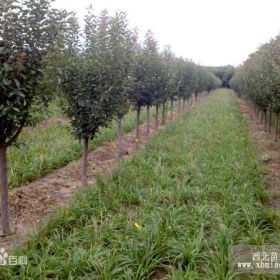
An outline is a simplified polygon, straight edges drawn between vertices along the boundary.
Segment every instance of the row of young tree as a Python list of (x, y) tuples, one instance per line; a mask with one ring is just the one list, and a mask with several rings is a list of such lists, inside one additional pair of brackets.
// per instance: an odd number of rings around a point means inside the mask
[(272, 125), (274, 121), (274, 140), (277, 141), (277, 135), (279, 127), (280, 105), (280, 36), (277, 36), (276, 38), (261, 46), (255, 53), (251, 54), (247, 60), (239, 67), (236, 69), (235, 74), (231, 80), (230, 83), (231, 88), (235, 90), (239, 94), (248, 101), (257, 118), (264, 124), (265, 130), (271, 131)]
[(3, 235), (11, 232), (9, 218), (7, 162), (7, 148), (15, 142), (23, 128), (27, 124), (33, 102), (41, 102), (47, 107), (49, 102), (53, 97), (54, 93), (61, 91), (64, 98), (63, 108), (70, 120), (73, 128), (74, 134), (83, 141), (83, 156), (82, 181), (83, 185), (87, 185), (87, 167), (88, 145), (90, 140), (95, 137), (101, 127), (108, 126), (114, 118), (117, 122), (118, 130), (119, 155), (122, 156), (121, 124), (124, 116), (130, 108), (135, 109), (137, 113), (136, 128), (136, 137), (139, 138), (139, 124), (140, 112), (143, 107), (147, 107), (147, 133), (149, 133), (149, 114), (151, 105), (156, 107), (158, 121), (158, 109), (161, 104), (164, 108), (166, 103), (170, 100), (172, 111), (174, 100), (186, 100), (202, 91), (208, 91), (221, 85), (221, 81), (205, 68), (175, 56), (168, 46), (160, 53), (152, 32), (148, 31), (143, 43), (139, 43), (137, 31), (129, 29), (126, 14), (121, 11), (111, 17), (105, 10), (97, 16), (90, 7), (85, 18), (85, 25), (83, 31), (79, 26), (78, 21), (74, 14), (52, 8), (52, 0), (5, 0), (0, 8), (0, 92), (0, 165), (1, 187), (1, 216)]
[(173, 112), (173, 103), (175, 99), (186, 100), (204, 90), (208, 91), (220, 85), (220, 80), (204, 68), (184, 59), (175, 57), (170, 47), (166, 47), (163, 52), (159, 53), (157, 43), (151, 31), (147, 32), (143, 43), (139, 43), (137, 31), (129, 29), (126, 14), (118, 11), (114, 16), (109, 16), (105, 10), (96, 16), (91, 6), (85, 18), (85, 28), (83, 34), (77, 34), (77, 38), (84, 38), (85, 42), (77, 41), (75, 47), (67, 51), (62, 69), (62, 90), (67, 102), (66, 112), (72, 123), (76, 136), (83, 140), (83, 155), (82, 184), (87, 185), (87, 167), (88, 141), (93, 138), (101, 127), (109, 125), (112, 119), (116, 119), (118, 131), (118, 155), (121, 156), (123, 152), (121, 127), (123, 118), (130, 108), (136, 109), (136, 140), (139, 140), (139, 122), (141, 109), (146, 106), (147, 112), (147, 133), (149, 133), (150, 107), (156, 106), (156, 128), (158, 124), (158, 111), (160, 104), (165, 108), (166, 102), (171, 101), (171, 116)]

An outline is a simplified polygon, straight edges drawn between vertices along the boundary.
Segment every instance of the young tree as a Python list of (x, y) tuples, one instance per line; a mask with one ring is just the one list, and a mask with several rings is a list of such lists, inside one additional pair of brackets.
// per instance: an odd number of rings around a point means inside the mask
[(189, 61), (185, 61), (184, 71), (183, 84), (183, 91), (181, 95), (182, 95), (183, 103), (183, 109), (185, 109), (185, 103), (188, 99), (192, 98), (194, 92), (196, 95), (197, 89), (199, 93), (200, 89), (197, 88), (197, 85), (198, 87), (200, 81), (199, 72), (200, 67), (194, 64), (193, 62)]
[(164, 49), (163, 54), (163, 61), (165, 66), (164, 69), (164, 75), (162, 75), (163, 82), (162, 83), (164, 86), (163, 91), (165, 92), (164, 96), (169, 99), (170, 99), (170, 111), (171, 109), (170, 116), (170, 121), (174, 120), (173, 119), (174, 101), (176, 100), (178, 80), (177, 73), (177, 61), (175, 55), (172, 51), (170, 46), (166, 46)]
[[(159, 85), (159, 78), (161, 69), (160, 60), (157, 48), (157, 43), (153, 36), (152, 31), (147, 31), (143, 47), (136, 43), (134, 50), (134, 57), (133, 61), (132, 70), (134, 80), (133, 89), (130, 95), (130, 100), (132, 104), (136, 109), (137, 114), (136, 117), (136, 136), (137, 142), (139, 139), (139, 124), (141, 108), (146, 105), (147, 109), (147, 114), (146, 133), (149, 134), (150, 126), (150, 108), (153, 104), (155, 99), (155, 93), (158, 89)], [(158, 114), (158, 106), (157, 109), (157, 116)]]
[(163, 54), (158, 54), (156, 60), (155, 66), (154, 67), (154, 71), (155, 79), (154, 83), (152, 103), (156, 108), (155, 128), (158, 129), (159, 117), (159, 110), (161, 103), (162, 105), (162, 122), (166, 121), (165, 120), (165, 106), (162, 104), (165, 103), (168, 98), (168, 92), (169, 70), (169, 65), (165, 58)]
[(89, 141), (95, 137), (101, 127), (107, 126), (111, 121), (114, 115), (113, 107), (111, 103), (112, 99), (110, 62), (109, 35), (109, 17), (106, 10), (102, 11), (98, 17), (94, 15), (91, 6), (85, 18), (85, 44), (83, 48), (74, 45), (65, 55), (66, 59), (62, 69), (62, 85), (63, 93), (66, 99), (67, 105), (65, 110), (71, 122), (75, 136), (83, 141), (83, 156), (81, 174), (81, 181), (83, 186), (87, 185), (88, 181), (87, 176), (87, 169), (89, 145)]
[(7, 149), (17, 138), (25, 124), (27, 119), (30, 107), (36, 95), (36, 87), (42, 75), (41, 69), (43, 56), (47, 51), (51, 43), (51, 35), (49, 20), (52, 12), (49, 0), (27, 0), (20, 3), (19, 5), (17, 1), (6, 1), (1, 5), (0, 16), (0, 28), (1, 32), (0, 37), (0, 74), (1, 72), (0, 87), (1, 92), (0, 99), (0, 163), (1, 185), (1, 214), (3, 234), (8, 234), (11, 232), (9, 220), (8, 189), (7, 162)]
[(186, 88), (185, 78), (186, 72), (186, 63), (184, 59), (180, 58), (179, 58), (177, 62), (177, 74), (176, 72), (177, 80), (177, 85), (176, 89), (177, 93), (176, 94), (178, 98), (178, 115), (182, 114), (181, 113), (181, 102), (183, 99), (185, 94)]
[(147, 109), (147, 113), (146, 132), (149, 136), (150, 126), (150, 108), (154, 102), (155, 96), (155, 92), (157, 89), (159, 82), (161, 68), (160, 61), (158, 51), (157, 43), (150, 29), (146, 34), (143, 46), (143, 55), (144, 61), (143, 66), (144, 68), (143, 91), (142, 93), (145, 101), (145, 105)]
[(109, 22), (108, 33), (109, 55), (108, 68), (110, 80), (110, 105), (115, 116), (117, 124), (118, 146), (118, 157), (123, 156), (122, 133), (122, 119), (129, 109), (129, 101), (128, 99), (132, 84), (131, 71), (131, 66), (133, 57), (133, 40), (132, 35), (127, 26), (128, 23), (125, 12), (117, 12), (114, 17), (110, 17)]
[(69, 47), (70, 40), (72, 40), (71, 44), (73, 44), (73, 37), (72, 39), (73, 32), (76, 32), (77, 28), (77, 22), (75, 22), (75, 14), (71, 12), (70, 13), (65, 10), (53, 10), (49, 20), (49, 27), (51, 39), (51, 43), (46, 54), (42, 57), (42, 65), (41, 69), (43, 74), (42, 78), (37, 86), (36, 103), (42, 107), (45, 118), (46, 123), (48, 126), (48, 111), (49, 103), (53, 100), (59, 96), (60, 90), (59, 85), (60, 81), (59, 77), (61, 66), (61, 62), (63, 58), (63, 51)]
[(83, 186), (87, 185), (87, 170), (88, 158), (89, 142), (96, 134), (101, 126), (107, 126), (109, 119), (106, 110), (102, 101), (102, 94), (95, 84), (96, 74), (97, 74), (95, 68), (88, 59), (89, 58), (82, 53), (72, 57), (68, 61), (67, 66), (64, 67), (63, 72), (62, 88), (67, 104), (65, 110), (67, 115), (70, 119), (74, 132), (77, 138), (83, 140), (83, 151), (81, 175), (81, 181)]
[[(132, 66), (131, 71), (133, 78), (133, 87), (129, 95), (129, 100), (132, 105), (136, 110), (136, 140), (138, 143), (140, 136), (139, 126), (140, 124), (140, 119), (141, 107), (143, 107), (146, 103), (146, 96), (144, 95), (145, 87), (145, 58), (142, 46), (138, 44), (137, 40), (134, 40), (134, 52)], [(133, 38), (137, 38), (137, 33), (135, 33)]]

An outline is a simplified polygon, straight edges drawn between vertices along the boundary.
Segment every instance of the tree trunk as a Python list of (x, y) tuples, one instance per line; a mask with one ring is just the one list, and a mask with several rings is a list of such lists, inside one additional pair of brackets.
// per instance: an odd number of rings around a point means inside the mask
[(155, 125), (156, 131), (158, 128), (158, 123), (159, 119), (158, 121), (159, 111), (159, 106), (160, 105), (156, 104), (156, 112)]
[(162, 125), (165, 125), (165, 120), (166, 122), (165, 116), (166, 102), (164, 101), (162, 105)]
[(171, 108), (170, 117), (170, 121), (174, 120), (173, 119), (173, 98), (171, 98)]
[(140, 124), (140, 116), (141, 108), (138, 104), (136, 114), (136, 139), (138, 143), (140, 136), (139, 126)]
[(263, 124), (263, 112), (264, 111), (260, 110), (260, 123)]
[(270, 109), (269, 111), (268, 125), (268, 131), (271, 132), (271, 127), (272, 117), (272, 113)]
[(264, 114), (264, 128), (266, 132), (267, 130), (267, 112), (265, 109)]
[(146, 134), (149, 135), (150, 131), (150, 107), (148, 104), (147, 109), (147, 117), (146, 130)]
[(274, 141), (277, 142), (278, 131), (279, 117), (280, 116), (279, 113), (276, 114), (275, 123), (274, 137)]
[(88, 137), (85, 137), (83, 140), (83, 148), (82, 163), (81, 178), (82, 186), (86, 186), (88, 183), (87, 173), (88, 165), (88, 144), (89, 140)]
[(181, 111), (179, 110), (181, 110), (180, 106), (181, 108), (181, 100), (179, 97), (178, 104), (178, 115), (180, 116)]
[(117, 119), (117, 130), (118, 146), (118, 150), (117, 154), (118, 158), (121, 158), (123, 154), (123, 150), (122, 135), (122, 118), (118, 116)]
[(9, 208), (8, 187), (8, 180), (7, 159), (7, 148), (5, 145), (0, 148), (0, 168), (1, 188), (1, 219), (2, 225), (3, 235), (6, 235), (11, 233), (10, 225)]
[(44, 103), (44, 108), (45, 120), (45, 124), (48, 128), (49, 119), (48, 110), (48, 103)]
[(45, 124), (48, 128), (49, 119), (48, 112), (46, 109), (45, 114)]

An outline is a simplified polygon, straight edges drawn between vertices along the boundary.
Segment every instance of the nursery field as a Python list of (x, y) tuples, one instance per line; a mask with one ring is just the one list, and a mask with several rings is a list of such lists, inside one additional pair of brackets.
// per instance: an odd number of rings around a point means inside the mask
[[(58, 209), (53, 218), (44, 224), (39, 231), (33, 235), (25, 246), (15, 249), (13, 255), (26, 255), (29, 263), (24, 266), (4, 267), (0, 269), (0, 279), (115, 279), (216, 279), (251, 279), (238, 276), (229, 266), (229, 252), (232, 244), (279, 244), (279, 219), (266, 204), (267, 200), (262, 173), (255, 146), (249, 138), (246, 120), (242, 116), (233, 91), (225, 89), (218, 89), (210, 94), (181, 117), (150, 138), (145, 149), (139, 151), (129, 159), (121, 161), (119, 166), (110, 177), (99, 177), (96, 184), (88, 187), (79, 192), (71, 204)], [(272, 276), (264, 278), (255, 275), (252, 279), (279, 279)]]
[[(39, 124), (38, 127), (33, 128), (29, 127), (21, 134), (17, 142), (9, 151), (8, 155), (10, 188), (15, 188), (25, 183), (30, 182), (45, 175), (54, 170), (65, 165), (70, 162), (81, 157), (82, 149), (80, 142), (74, 136), (71, 130), (71, 126), (65, 117), (56, 116), (53, 120), (51, 118), (49, 126)], [(90, 150), (94, 149), (104, 143), (114, 140), (116, 137), (116, 125), (113, 121), (107, 128), (101, 128), (100, 132), (94, 140), (90, 142)], [(126, 133), (134, 129), (135, 125), (135, 111), (130, 111), (125, 117), (123, 123), (123, 132)], [(139, 122), (142, 123), (146, 120), (146, 115), (143, 111)], [(151, 113), (151, 117), (154, 117), (155, 113), (155, 108), (152, 108)]]

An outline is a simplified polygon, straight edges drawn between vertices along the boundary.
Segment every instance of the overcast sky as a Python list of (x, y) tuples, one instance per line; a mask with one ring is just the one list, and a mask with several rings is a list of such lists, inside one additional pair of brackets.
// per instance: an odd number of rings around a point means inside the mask
[(259, 45), (266, 42), (271, 38), (275, 37), (280, 31), (280, 0), (137, 0), (56, 0), (55, 6), (69, 10), (75, 11), (81, 20), (86, 12), (86, 8), (92, 4), (97, 13), (106, 8), (111, 14), (118, 10), (126, 11), (130, 22), (132, 26), (137, 26), (143, 35), (149, 28), (153, 31), (160, 47), (170, 44), (176, 55), (191, 59), (203, 65), (224, 65), (231, 64), (236, 66), (246, 59), (248, 55), (256, 50)]

